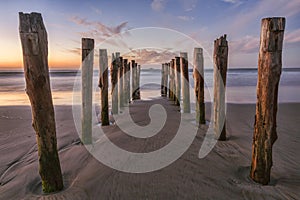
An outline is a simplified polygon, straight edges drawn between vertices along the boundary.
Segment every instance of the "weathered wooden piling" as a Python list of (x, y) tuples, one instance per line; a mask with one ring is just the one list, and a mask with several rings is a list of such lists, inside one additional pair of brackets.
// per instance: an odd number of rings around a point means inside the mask
[(130, 82), (130, 73), (131, 75), (130, 70), (131, 70), (130, 67), (130, 62), (128, 62), (127, 65), (127, 74), (126, 72), (127, 76), (126, 78), (127, 86), (127, 101), (129, 104), (131, 100), (130, 85), (131, 85)]
[(170, 98), (173, 102), (174, 101), (175, 95), (175, 75), (174, 66), (174, 62), (175, 62), (173, 58), (170, 62)]
[(101, 92), (101, 124), (102, 126), (106, 126), (109, 125), (109, 113), (108, 94), (108, 63), (107, 50), (105, 49), (100, 49), (99, 52), (99, 85)]
[(118, 114), (118, 84), (118, 63), (119, 57), (118, 59), (119, 54), (116, 53), (115, 55), (113, 52), (112, 57), (112, 61), (110, 69), (111, 82), (111, 86), (112, 104), (112, 114)]
[(141, 69), (141, 65), (137, 65), (137, 92), (136, 93), (137, 99), (141, 99), (140, 86), (140, 79)]
[(226, 39), (226, 35), (222, 36), (214, 41), (214, 53), (213, 57), (214, 61), (214, 125), (215, 133), (221, 132), (220, 133), (220, 137), (219, 135), (218, 139), (223, 141), (226, 140), (226, 123), (225, 102), (226, 80), (227, 73), (228, 53), (228, 43)]
[(123, 69), (124, 65), (123, 61), (123, 57), (119, 57), (118, 68), (118, 96), (119, 104), (119, 108), (123, 108), (124, 106), (124, 102), (123, 98), (124, 94), (123, 85)]
[(280, 79), (282, 67), (282, 51), (285, 23), (285, 18), (266, 18), (262, 20), (261, 26), (260, 45), (258, 65), (257, 97), (256, 111), (254, 129), (252, 149), (252, 159), (250, 177), (255, 181), (264, 185), (268, 184), (270, 181), (270, 175), (272, 164), (272, 146), (277, 139), (276, 124), (276, 119), (278, 99), (278, 87)]
[(166, 97), (168, 92), (168, 86), (167, 88), (168, 82), (168, 67), (167, 63), (163, 63), (162, 65), (161, 84), (161, 95), (162, 97)]
[(182, 86), (183, 104), (183, 112), (186, 113), (190, 113), (190, 100), (189, 83), (189, 77), (188, 60), (188, 56), (186, 52), (181, 52), (180, 55), (180, 61), (182, 82)]
[(164, 97), (165, 96), (164, 89), (164, 83), (165, 75), (164, 74), (166, 73), (165, 69), (165, 65), (163, 62), (161, 72), (161, 96)]
[(132, 69), (132, 100), (136, 100), (136, 95), (137, 83), (136, 79), (137, 81), (137, 67), (135, 61), (136, 60), (132, 60), (131, 62), (132, 66), (131, 71)]
[(168, 63), (165, 63), (165, 67), (164, 80), (164, 91), (165, 97), (167, 97), (168, 91), (168, 78), (169, 70)]
[(180, 106), (181, 96), (181, 76), (180, 61), (180, 57), (175, 57), (174, 64), (175, 80), (175, 105)]
[(93, 83), (92, 85), (93, 77), (93, 69), (94, 51), (93, 53), (94, 47), (94, 40), (89, 38), (82, 38), (82, 70), (81, 74), (82, 78), (82, 114), (81, 118), (82, 122), (82, 140), (84, 144), (91, 144), (92, 142), (92, 101)]
[(172, 76), (171, 73), (172, 75), (171, 69), (172, 71), (171, 66), (171, 62), (169, 62), (168, 64), (167, 62), (168, 68), (168, 75), (169, 79), (168, 84), (168, 98), (171, 99), (172, 98), (171, 95), (172, 97), (172, 92), (171, 87), (172, 83), (171, 85), (172, 79), (171, 81)]
[(47, 193), (59, 191), (63, 189), (63, 182), (59, 158), (57, 148), (55, 117), (50, 86), (48, 63), (48, 47), (47, 34), (41, 14), (37, 13), (33, 13), (29, 14), (19, 13), (19, 30), (23, 53), (24, 72), (26, 83), (26, 92), (30, 100), (32, 113), (32, 125), (36, 133), (36, 139), (38, 147), (39, 165), (39, 171), (42, 181), (42, 188), (43, 192)]
[[(127, 106), (129, 102), (128, 97), (128, 91), (129, 93), (128, 88), (130, 91), (130, 75), (128, 78), (129, 73), (128, 66), (128, 59), (124, 59), (123, 62), (124, 62), (123, 71), (123, 89), (124, 93), (123, 94), (123, 98), (124, 106)], [(128, 79), (129, 77), (129, 81)], [(129, 82), (129, 86), (128, 84)]]
[(204, 124), (206, 123), (205, 118), (205, 111), (204, 92), (204, 66), (203, 49), (201, 48), (194, 48), (194, 56), (193, 60), (194, 68), (193, 72), (194, 82), (195, 93), (196, 101), (196, 122), (200, 124)]

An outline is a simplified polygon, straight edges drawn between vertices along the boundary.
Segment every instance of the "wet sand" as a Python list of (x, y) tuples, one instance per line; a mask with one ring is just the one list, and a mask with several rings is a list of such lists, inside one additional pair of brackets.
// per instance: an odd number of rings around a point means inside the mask
[[(198, 154), (208, 126), (200, 128), (191, 146), (179, 159), (170, 165), (157, 171), (139, 174), (125, 173), (110, 168), (97, 161), (81, 144), (74, 125), (71, 106), (55, 106), (57, 133), (59, 153), (63, 174), (65, 189), (59, 193), (48, 195), (42, 195), (40, 178), (38, 172), (38, 164), (37, 147), (35, 141), (35, 134), (31, 126), (31, 112), (29, 106), (0, 106), (0, 147), (1, 151), (0, 164), (0, 199), (232, 199), (298, 199), (300, 195), (299, 187), (300, 183), (300, 117), (298, 113), (300, 109), (300, 103), (284, 103), (279, 105), (277, 119), (278, 125), (277, 129), (278, 138), (273, 148), (273, 165), (270, 185), (264, 186), (255, 183), (248, 177), (251, 163), (251, 150), (255, 108), (255, 104), (227, 104), (227, 125), (228, 141), (218, 142), (211, 152), (203, 159), (199, 159)], [(151, 101), (137, 101), (131, 105), (130, 110), (133, 120), (140, 125), (145, 125), (149, 122), (148, 109), (154, 103), (159, 103), (167, 109), (168, 122), (158, 134), (148, 139), (137, 139), (125, 134), (115, 125), (103, 129), (112, 142), (124, 149), (135, 152), (149, 152), (162, 147), (171, 141), (176, 133), (180, 119), (178, 109), (167, 100), (159, 98)], [(207, 104), (207, 120), (210, 120), (210, 113), (209, 104)]]

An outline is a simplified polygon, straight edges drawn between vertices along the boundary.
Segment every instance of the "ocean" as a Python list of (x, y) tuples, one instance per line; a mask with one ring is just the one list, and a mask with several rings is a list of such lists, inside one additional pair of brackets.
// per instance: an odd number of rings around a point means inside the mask
[[(256, 103), (256, 97), (257, 69), (229, 69), (227, 74), (226, 97), (226, 103)], [(30, 104), (27, 96), (25, 92), (25, 81), (23, 71), (8, 71), (2, 70), (0, 73), (0, 106), (21, 105), (28, 105)], [(74, 83), (78, 85), (78, 81), (80, 78), (80, 74), (75, 70), (53, 70), (50, 74), (52, 93), (54, 105), (73, 105), (73, 95)], [(288, 69), (283, 69), (280, 82), (279, 91), (279, 102), (283, 103), (292, 102), (300, 102), (300, 68), (290, 68)], [(160, 95), (161, 71), (158, 69), (141, 69), (141, 95), (142, 99), (149, 99), (159, 97)], [(206, 87), (205, 90), (205, 102), (212, 102), (213, 96), (213, 70), (205, 70), (204, 74)], [(98, 72), (94, 71), (94, 104), (100, 102), (99, 91), (97, 87), (98, 79)], [(191, 103), (194, 104), (194, 85), (192, 73), (190, 70), (189, 81), (190, 79), (190, 89)]]

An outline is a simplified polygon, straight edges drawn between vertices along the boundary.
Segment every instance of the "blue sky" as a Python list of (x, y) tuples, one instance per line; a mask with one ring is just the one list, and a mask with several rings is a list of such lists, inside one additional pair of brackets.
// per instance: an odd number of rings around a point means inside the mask
[[(284, 16), (287, 20), (284, 45), (283, 58), (284, 67), (300, 67), (299, 53), (300, 49), (300, 0), (294, 0), (139, 0), (120, 1), (112, 0), (108, 1), (102, 0), (69, 1), (55, 0), (12, 0), (8, 1), (1, 1), (0, 6), (1, 11), (0, 32), (1, 39), (0, 43), (2, 47), (0, 51), (0, 67), (21, 65), (22, 57), (18, 32), (18, 12), (38, 12), (42, 13), (49, 37), (49, 58), (50, 66), (56, 67), (75, 66), (80, 64), (80, 37), (94, 37), (97, 43), (108, 39), (118, 33), (144, 27), (157, 27), (170, 29), (184, 34), (199, 42), (208, 54), (212, 54), (213, 41), (218, 37), (226, 33), (229, 41), (229, 67), (256, 67), (257, 63), (261, 19), (265, 17)], [(134, 45), (124, 35), (115, 41), (114, 45), (119, 46), (121, 53)], [(154, 30), (151, 30), (153, 34), (143, 39), (148, 40), (160, 39), (168, 35), (157, 35)], [(160, 48), (175, 49), (174, 44), (165, 44)], [(152, 54), (146, 51), (147, 55), (157, 56), (163, 53), (153, 50)], [(155, 63), (164, 62), (156, 58)], [(162, 56), (162, 60), (168, 58)], [(152, 62), (149, 57), (148, 63)], [(131, 32), (131, 37), (135, 34)], [(128, 43), (122, 46), (124, 42)]]

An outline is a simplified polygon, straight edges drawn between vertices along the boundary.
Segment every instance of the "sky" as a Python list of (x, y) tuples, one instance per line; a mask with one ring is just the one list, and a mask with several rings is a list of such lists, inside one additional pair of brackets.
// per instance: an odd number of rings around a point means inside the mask
[[(265, 17), (286, 17), (283, 56), (283, 67), (300, 67), (299, 53), (300, 49), (300, 0), (129, 0), (125, 1), (109, 0), (86, 0), (82, 1), (76, 0), (69, 1), (65, 0), (12, 0), (0, 2), (0, 13), (1, 17), (0, 24), (0, 69), (22, 68), (22, 52), (18, 29), (19, 24), (18, 12), (41, 12), (48, 33), (49, 51), (49, 67), (54, 68), (79, 68), (81, 59), (80, 50), (82, 36), (95, 38), (96, 48), (106, 48), (110, 56), (112, 52), (119, 51), (125, 57), (134, 58), (144, 65), (160, 64), (177, 55), (182, 51), (187, 51), (191, 60), (193, 47), (202, 47), (205, 52), (205, 65), (211, 66), (211, 57), (213, 49), (213, 40), (226, 33), (229, 44), (229, 68), (255, 68), (257, 65), (261, 19)], [(97, 49), (95, 53), (97, 58)]]

